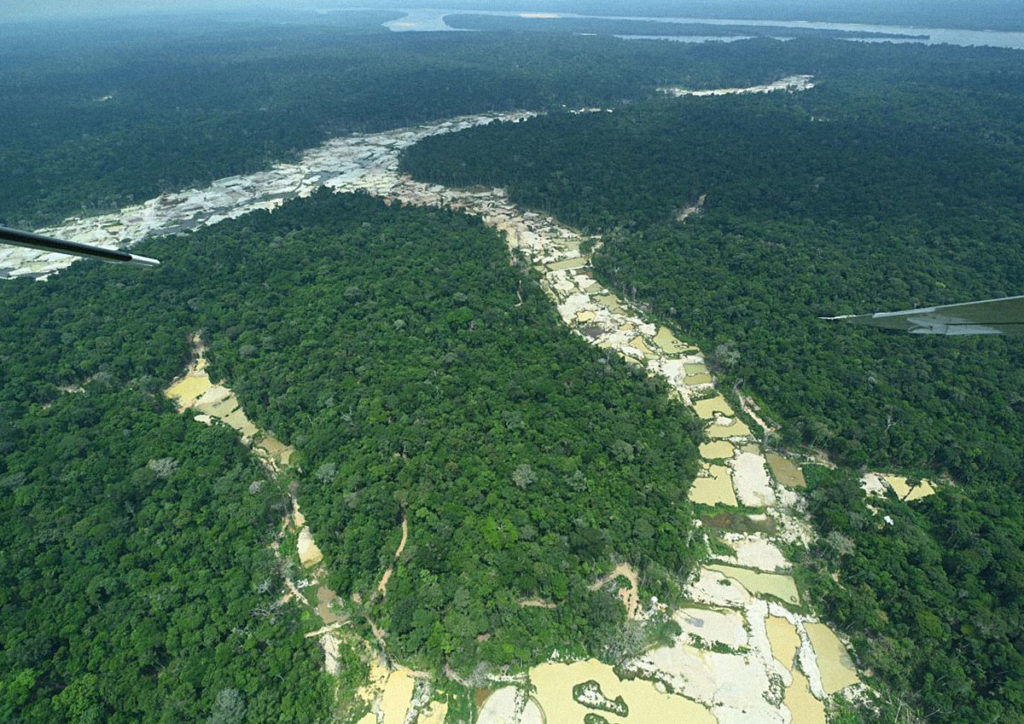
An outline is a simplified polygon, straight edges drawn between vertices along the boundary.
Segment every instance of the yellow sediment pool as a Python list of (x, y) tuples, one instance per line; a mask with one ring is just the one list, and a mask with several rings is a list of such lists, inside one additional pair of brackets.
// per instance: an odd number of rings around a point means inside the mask
[(706, 475), (699, 476), (694, 480), (689, 492), (688, 497), (691, 502), (707, 505), (723, 504), (733, 506), (738, 505), (733, 486), (729, 468), (721, 465), (710, 465)]
[(815, 653), (822, 680), (822, 686), (828, 695), (835, 693), (848, 686), (858, 683), (859, 679), (852, 661), (845, 647), (840, 639), (825, 623), (806, 623), (805, 628)]
[(750, 430), (748, 426), (740, 420), (733, 418), (724, 418), (720, 417), (708, 428), (707, 433), (710, 438), (715, 439), (721, 439), (735, 437), (746, 437), (751, 435)]
[[(261, 431), (246, 415), (233, 391), (223, 385), (213, 384), (205, 370), (207, 363), (201, 347), (197, 347), (198, 357), (186, 375), (172, 383), (165, 391), (165, 396), (175, 401), (180, 411), (190, 408), (202, 413), (195, 418), (206, 424), (211, 424), (213, 419), (217, 419), (240, 433), (244, 444), (250, 445)], [(271, 436), (264, 436), (254, 447), (255, 453), (262, 454), (265, 463), (274, 467), (278, 464), (287, 465), (294, 449)]]
[(732, 418), (735, 414), (731, 407), (722, 395), (717, 395), (710, 398), (698, 400), (694, 403), (695, 412), (701, 419), (710, 420), (714, 417), (715, 413), (719, 413)]
[(606, 295), (595, 296), (595, 301), (607, 309), (613, 312), (622, 312), (623, 310), (620, 304), (620, 301), (615, 294), (606, 294)]
[(722, 564), (707, 565), (708, 569), (721, 573), (738, 582), (754, 595), (763, 594), (771, 595), (780, 600), (795, 605), (799, 605), (799, 595), (793, 578), (788, 575), (768, 573)]
[(266, 436), (258, 443), (258, 447), (263, 449), (268, 454), (283, 465), (289, 464), (291, 456), (295, 449), (282, 443), (282, 442), (271, 436)]
[(317, 600), (318, 604), (316, 610), (325, 624), (331, 624), (342, 619), (332, 611), (331, 605), (337, 598), (337, 594), (326, 586), (320, 585), (317, 591)]
[(794, 671), (793, 663), (800, 644), (800, 638), (795, 626), (785, 618), (773, 616), (769, 616), (766, 620), (766, 630), (773, 656), (789, 670)]
[[(544, 712), (546, 722), (550, 724), (580, 724), (588, 713), (599, 714), (611, 724), (643, 724), (657, 722), (678, 722), (688, 724), (716, 724), (716, 720), (704, 706), (683, 697), (659, 692), (653, 683), (641, 679), (622, 681), (616, 676), (612, 667), (593, 659), (569, 664), (550, 663), (539, 665), (530, 671), (530, 681), (536, 688), (535, 697)], [(597, 681), (605, 698), (613, 701), (621, 695), (628, 708), (628, 717), (622, 718), (610, 713), (585, 707), (574, 700), (572, 694), (573, 686), (588, 681)]]
[(447, 715), (448, 707), (447, 702), (435, 701), (431, 702), (427, 708), (420, 713), (416, 721), (417, 724), (444, 724)]
[(654, 358), (656, 357), (646, 345), (642, 337), (638, 336), (629, 341), (631, 346), (641, 352), (644, 358)]
[(212, 383), (206, 373), (200, 374), (190, 374), (175, 382), (166, 390), (165, 395), (170, 399), (175, 400), (180, 409), (186, 409), (197, 399), (210, 389)]
[(717, 441), (702, 443), (699, 447), (699, 453), (702, 458), (706, 460), (723, 459), (729, 459), (734, 455), (735, 449), (731, 442), (724, 440), (717, 440)]
[[(377, 702), (384, 724), (403, 724), (410, 705), (415, 684), (415, 680), (409, 669), (401, 668), (392, 671), (375, 659), (371, 662), (368, 683), (357, 691), (356, 695), (368, 703)], [(376, 722), (372, 715), (368, 715), (359, 721)]]
[(552, 263), (547, 265), (549, 270), (554, 271), (578, 268), (584, 266), (589, 263), (589, 257), (577, 257)]
[(916, 486), (912, 487), (908, 484), (908, 479), (903, 476), (884, 474), (883, 478), (900, 500), (907, 501), (913, 501), (926, 497), (935, 493), (935, 489), (928, 480), (921, 480)]
[(679, 354), (687, 350), (688, 346), (675, 337), (673, 333), (665, 327), (660, 327), (657, 332), (653, 340), (654, 344), (658, 346), (665, 354)]
[(770, 452), (765, 455), (771, 471), (778, 482), (788, 488), (806, 488), (806, 483), (803, 474), (800, 468), (792, 462), (779, 454)]
[(793, 682), (786, 690), (784, 698), (784, 705), (789, 709), (792, 716), (792, 724), (825, 724), (826, 720), (824, 704), (813, 696), (809, 688), (809, 684), (806, 678), (799, 670), (794, 670), (793, 675)]

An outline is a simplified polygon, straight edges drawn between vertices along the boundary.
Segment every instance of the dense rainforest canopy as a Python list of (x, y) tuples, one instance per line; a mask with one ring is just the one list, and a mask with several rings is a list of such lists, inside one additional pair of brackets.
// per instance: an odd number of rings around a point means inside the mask
[[(825, 614), (844, 629), (887, 698), (883, 715), (909, 710), (941, 720), (1013, 721), (1024, 716), (1024, 499), (1024, 355), (1018, 342), (1000, 339), (919, 339), (819, 323), (815, 316), (1020, 293), (1024, 286), (1024, 74), (1018, 52), (798, 40), (688, 46), (587, 37), (474, 33), (388, 35), (375, 26), (390, 15), (368, 12), (306, 24), (201, 26), (143, 21), (117, 29), (15, 25), (0, 51), (0, 89), (17, 111), (0, 118), (0, 162), (7, 171), (0, 199), (0, 222), (31, 227), (74, 213), (94, 213), (284, 159), (335, 134), (405, 125), (458, 114), (521, 107), (552, 110), (545, 118), (429, 140), (408, 152), (407, 169), (442, 183), (506, 185), (514, 199), (605, 237), (594, 263), (603, 280), (701, 344), (725, 383), (753, 394), (779, 431), (770, 444), (826, 452), (842, 467), (808, 469), (810, 510), (823, 534), (798, 572)], [(166, 262), (151, 272), (80, 263), (43, 285), (25, 280), (0, 284), (0, 719), (138, 719), (157, 711), (185, 719), (318, 719), (333, 696), (307, 618), (275, 605), (283, 568), (267, 548), (284, 510), (284, 493), (225, 429), (205, 427), (172, 411), (159, 392), (184, 368), (190, 332), (203, 332), (214, 375), (226, 379), (256, 423), (297, 446), (299, 496), (339, 593), (362, 595), (350, 609), (356, 629), (380, 625), (393, 655), (418, 666), (526, 665), (571, 642), (571, 653), (620, 657), (622, 608), (615, 596), (586, 586), (620, 558), (640, 567), (642, 592), (671, 600), (696, 556), (685, 489), (693, 476), (696, 426), (661, 386), (567, 333), (527, 271), (510, 265), (500, 238), (464, 216), (324, 195), (139, 249)], [(855, 477), (867, 463), (951, 478), (937, 496), (917, 503), (879, 502), (893, 527), (866, 507)], [(714, 87), (763, 83), (797, 73), (813, 73), (818, 87), (797, 96), (654, 99), (656, 86)], [(403, 518), (410, 538), (383, 599), (373, 593), (397, 546)], [(363, 674), (349, 650), (340, 686), (349, 691)], [(557, 111), (584, 105), (610, 106), (614, 112), (577, 116)], [(678, 220), (703, 195), (702, 211)], [(522, 606), (527, 597), (558, 607)]]
[[(1016, 294), (1024, 292), (1024, 68), (1016, 51), (791, 42), (767, 55), (772, 58), (800, 56), (819, 86), (802, 94), (653, 100), (587, 116), (555, 114), (518, 125), (495, 126), (422, 142), (406, 154), (405, 167), (421, 178), (449, 185), (505, 185), (515, 201), (552, 212), (568, 223), (604, 236), (594, 262), (599, 277), (697, 340), (725, 382), (754, 394), (765, 413), (781, 427), (774, 444), (823, 450), (846, 467), (889, 466), (913, 473), (950, 476), (952, 481), (935, 499), (902, 509), (892, 530), (872, 516), (845, 474), (819, 475), (813, 488), (813, 513), (832, 543), (849, 541), (807, 561), (812, 569), (828, 558), (842, 571), (842, 587), (821, 576), (825, 611), (857, 637), (860, 659), (920, 711), (956, 721), (971, 712), (986, 720), (1024, 716), (1024, 639), (1020, 639), (1024, 587), (1024, 346), (1010, 338), (919, 338), (822, 323), (816, 317)], [(679, 219), (704, 196), (702, 211)]]
[[(295, 606), (279, 607), (281, 571), (268, 545), (284, 511), (283, 494), (226, 427), (206, 427), (170, 410), (155, 381), (99, 372), (78, 391), (56, 394), (51, 403), (22, 406), (10, 398), (54, 369), (17, 364), (29, 338), (20, 322), (37, 322), (71, 304), (79, 320), (110, 313), (112, 287), (84, 308), (76, 294), (84, 287), (56, 282), (49, 288), (42, 285), (4, 285), (0, 290), (4, 310), (13, 300), (37, 302), (32, 312), (3, 327), (0, 354), (4, 367), (0, 429), (0, 717), (5, 721), (140, 721), (163, 716), (175, 720), (254, 721), (321, 718), (332, 699), (333, 682), (321, 672), (319, 645), (302, 635), (307, 628)], [(79, 336), (71, 325), (50, 348), (66, 359)], [(132, 323), (110, 320), (106, 329), (112, 333)]]
[(743, 51), (719, 57), (711, 49), (670, 44), (629, 44), (612, 38), (466, 33), (392, 34), (379, 27), (381, 13), (321, 15), (316, 22), (253, 23), (180, 17), (127, 19), (113, 26), (100, 21), (12, 25), (0, 50), (0, 92), (12, 110), (0, 119), (0, 162), (7, 174), (0, 200), (0, 223), (25, 228), (56, 222), (68, 215), (102, 213), (170, 191), (265, 167), (336, 135), (393, 128), (463, 114), (497, 110), (590, 106), (649, 96), (658, 84), (681, 82), (703, 84), (746, 82), (761, 77), (755, 56)]
[[(189, 331), (204, 330), (213, 376), (226, 379), (256, 423), (298, 446), (299, 500), (325, 554), (330, 583), (345, 597), (360, 592), (366, 606), (353, 609), (386, 631), (391, 654), (422, 666), (526, 665), (566, 646), (581, 653), (616, 655), (624, 610), (612, 592), (587, 588), (618, 559), (639, 566), (645, 591), (670, 599), (699, 553), (685, 491), (695, 472), (697, 423), (659, 384), (569, 333), (536, 283), (510, 261), (502, 239), (478, 221), (452, 212), (390, 207), (364, 196), (337, 196), (324, 191), (309, 199), (143, 247), (166, 264), (153, 272), (79, 263), (44, 284), (23, 280), (0, 284), (0, 301), (10, 321), (0, 331), (4, 568), (2, 633), (7, 711), (49, 712), (69, 685), (101, 714), (180, 709), (185, 718), (207, 709), (220, 688), (239, 690), (254, 721), (271, 709), (305, 711), (323, 704), (316, 665), (290, 606), (261, 619), (282, 585), (267, 544), (282, 511), (282, 491), (248, 459), (229, 431), (176, 416), (158, 393), (184, 366)], [(410, 538), (383, 600), (372, 600), (378, 580), (394, 554), (404, 516)], [(285, 659), (297, 662), (285, 678), (268, 683)], [(526, 597), (559, 604), (557, 608), (521, 606)], [(166, 670), (181, 672), (179, 681), (157, 675)]]

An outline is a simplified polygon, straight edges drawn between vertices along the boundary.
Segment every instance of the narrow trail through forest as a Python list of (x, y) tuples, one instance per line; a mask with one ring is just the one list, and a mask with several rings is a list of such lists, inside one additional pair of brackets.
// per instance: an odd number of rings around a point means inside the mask
[[(394, 555), (394, 560), (396, 563), (405, 548), (408, 536), (408, 517), (403, 512), (403, 517), (401, 526), (402, 530), (402, 534), (400, 542)], [(394, 562), (386, 570), (378, 583), (377, 590), (381, 597), (386, 597), (388, 583), (394, 571)]]

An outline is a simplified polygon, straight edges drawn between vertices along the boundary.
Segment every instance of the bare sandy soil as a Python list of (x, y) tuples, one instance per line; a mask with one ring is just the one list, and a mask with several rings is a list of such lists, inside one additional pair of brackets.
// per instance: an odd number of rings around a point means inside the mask
[[(408, 520), (407, 516), (403, 515), (402, 526), (402, 536), (394, 556), (395, 562), (400, 557), (405, 548), (408, 536)], [(393, 573), (394, 566), (393, 562), (384, 573), (376, 588), (381, 597), (386, 597), (387, 585)]]

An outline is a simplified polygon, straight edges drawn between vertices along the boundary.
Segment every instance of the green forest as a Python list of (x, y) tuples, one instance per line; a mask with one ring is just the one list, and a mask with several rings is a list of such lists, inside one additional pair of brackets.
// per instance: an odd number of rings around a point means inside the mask
[(679, 82), (709, 84), (755, 81), (776, 68), (760, 70), (757, 53), (738, 49), (719, 56), (712, 49), (668, 44), (636, 44), (600, 37), (456, 33), (388, 33), (378, 25), (388, 14), (326, 15), (316, 22), (214, 22), (172, 17), (128, 19), (114, 26), (100, 22), (13, 25), (0, 48), (0, 92), (14, 111), (0, 117), (0, 161), (6, 173), (0, 201), (0, 223), (25, 229), (58, 222), (66, 216), (103, 213), (168, 192), (295, 158), (298, 153), (336, 135), (394, 128), (468, 113), (516, 109), (536, 110), (609, 104), (650, 96), (657, 85)]
[[(34, 722), (86, 722), (164, 720), (256, 721), (321, 718), (332, 700), (333, 682), (321, 672), (319, 644), (302, 636), (307, 627), (296, 606), (279, 606), (281, 574), (269, 547), (272, 529), (284, 513), (284, 495), (227, 428), (203, 426), (169, 409), (154, 378), (125, 379), (105, 371), (94, 374), (81, 391), (61, 394), (52, 386), (51, 400), (12, 414), (11, 393), (46, 374), (47, 367), (23, 377), (16, 362), (28, 336), (17, 324), (4, 324), (2, 343), (4, 412), (0, 424), (0, 720)], [(36, 321), (67, 305), (79, 305), (75, 287), (55, 283), (52, 290), (33, 286)], [(114, 303), (107, 292), (81, 318), (102, 313)], [(5, 310), (12, 299), (13, 284), (0, 289)], [(132, 325), (109, 320), (110, 330)]]
[[(872, 670), (894, 703), (943, 720), (1013, 721), (1023, 716), (1024, 642), (1021, 638), (1024, 522), (1024, 347), (1012, 338), (920, 338), (823, 323), (817, 317), (1020, 294), (1024, 288), (1024, 76), (1018, 51), (796, 42), (776, 45), (779, 59), (801, 51), (818, 87), (804, 93), (647, 101), (588, 116), (553, 114), (521, 124), (488, 127), (419, 143), (404, 156), (405, 169), (426, 180), (457, 186), (504, 185), (517, 203), (551, 212), (567, 223), (604, 236), (593, 262), (600, 278), (694, 340), (706, 351), (724, 386), (751, 393), (781, 431), (768, 443), (798, 451), (825, 451), (843, 469), (815, 476), (812, 511), (831, 550), (806, 558), (828, 616), (854, 637), (861, 665)], [(949, 479), (935, 499), (899, 508), (893, 529), (868, 514), (854, 481), (865, 466)], [(706, 194), (702, 211), (680, 222), (678, 216)], [(841, 575), (836, 586), (821, 567), (825, 560)]]
[[(624, 610), (614, 592), (586, 587), (620, 559), (639, 567), (644, 591), (670, 601), (700, 553), (685, 492), (695, 473), (699, 427), (689, 410), (667, 398), (666, 388), (568, 332), (527, 269), (511, 264), (503, 240), (479, 221), (450, 211), (411, 209), (323, 191), (309, 198), (190, 234), (147, 242), (137, 248), (164, 260), (163, 268), (142, 271), (80, 262), (44, 284), (21, 279), (0, 285), (0, 304), (10, 320), (0, 332), (3, 451), (0, 474), (3, 537), (2, 700), (7, 712), (43, 721), (79, 706), (98, 720), (167, 711), (188, 719), (228, 703), (242, 707), (249, 721), (322, 711), (331, 694), (318, 671), (319, 651), (300, 634), (309, 628), (292, 607), (274, 607), (282, 583), (268, 544), (284, 510), (283, 490), (256, 465), (226, 427), (208, 427), (176, 414), (160, 392), (186, 366), (188, 333), (202, 329), (214, 378), (225, 378), (257, 425), (296, 445), (299, 500), (325, 554), (330, 584), (345, 598), (359, 592), (366, 604), (351, 606), (357, 627), (373, 621), (387, 632), (389, 655), (430, 670), (472, 671), (480, 661), (517, 668), (545, 659), (555, 647), (615, 659)], [(409, 541), (383, 600), (371, 596), (397, 545), (402, 517), (408, 517)], [(521, 606), (529, 596), (561, 604), (555, 609)]]
[[(447, 186), (506, 186), (512, 199), (604, 239), (592, 261), (600, 281), (704, 349), (726, 395), (742, 390), (778, 428), (766, 445), (838, 465), (806, 465), (808, 508), (822, 536), (808, 549), (792, 548), (802, 593), (854, 643), (856, 662), (880, 696), (863, 720), (1024, 721), (1024, 351), (1015, 339), (912, 337), (822, 322), (825, 316), (1019, 294), (1024, 290), (1024, 72), (1019, 51), (844, 42), (813, 37), (690, 45), (574, 35), (626, 27), (589, 18), (564, 23), (561, 32), (389, 33), (379, 26), (399, 13), (364, 11), (301, 20), (188, 22), (174, 19), (10, 25), (0, 50), (0, 90), (14, 111), (0, 116), (0, 222), (27, 228), (111, 210), (172, 190), (266, 167), (339, 134), (392, 128), (467, 113), (520, 108), (547, 112), (529, 122), (489, 126), (420, 142), (403, 156), (404, 171)], [(624, 638), (624, 608), (610, 587), (592, 592), (587, 585), (623, 560), (640, 570), (640, 596), (678, 602), (680, 585), (704, 551), (687, 497), (702, 427), (662, 384), (567, 331), (524, 260), (509, 256), (502, 238), (471, 217), (321, 191), (310, 198), (134, 248), (165, 263), (152, 271), (81, 262), (41, 283), (19, 278), (0, 285), (0, 721), (325, 720), (366, 674), (357, 649), (343, 644), (341, 677), (326, 677), (312, 614), (278, 601), (289, 564), (271, 551), (292, 481), (356, 636), (383, 629), (389, 657), (426, 671), (520, 670), (559, 651), (617, 663), (666, 633), (656, 622)], [(293, 468), (277, 479), (259, 465), (231, 430), (179, 415), (161, 392), (187, 365), (194, 332), (207, 344), (211, 375), (232, 387), (255, 424), (297, 448)], [(915, 503), (866, 499), (856, 483), (862, 471), (881, 468), (938, 480), (939, 494)], [(744, 86), (804, 73), (816, 76), (810, 92), (710, 98), (664, 98), (656, 88)], [(374, 592), (398, 545), (404, 519), (410, 534), (384, 598)], [(465, 17), (477, 27), (542, 27), (524, 19)], [(574, 115), (579, 106), (605, 106), (610, 112)]]

